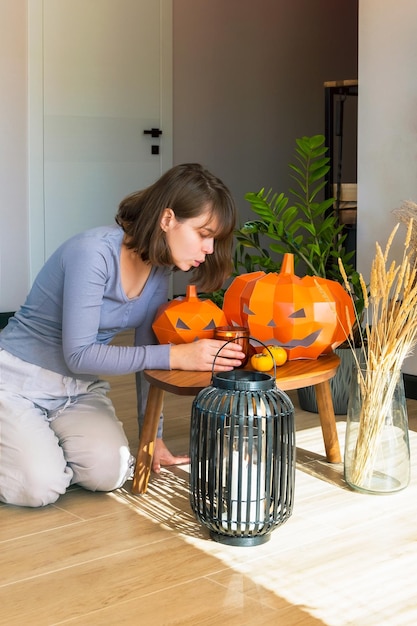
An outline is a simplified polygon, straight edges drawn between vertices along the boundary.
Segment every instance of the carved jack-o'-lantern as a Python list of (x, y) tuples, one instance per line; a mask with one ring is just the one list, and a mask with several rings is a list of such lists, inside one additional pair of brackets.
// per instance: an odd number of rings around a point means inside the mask
[(198, 299), (195, 285), (187, 285), (186, 296), (176, 298), (160, 307), (153, 323), (152, 327), (157, 338), (160, 343), (187, 343), (204, 338), (213, 338), (215, 326), (227, 325), (225, 313), (213, 301)]
[(294, 264), (293, 255), (285, 254), (280, 273), (255, 272), (239, 276), (235, 279), (225, 293), (223, 308), (229, 324), (236, 324), (249, 327), (251, 335), (265, 343), (281, 346), (287, 350), (288, 359), (307, 358), (315, 358), (334, 349), (344, 341), (354, 318), (354, 311), (350, 297), (339, 282), (318, 277), (306, 276), (301, 278), (294, 275)]

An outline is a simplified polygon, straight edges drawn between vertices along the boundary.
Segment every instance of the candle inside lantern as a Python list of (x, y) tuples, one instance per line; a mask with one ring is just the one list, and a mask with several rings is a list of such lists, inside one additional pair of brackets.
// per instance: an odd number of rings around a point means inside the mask
[(249, 356), (249, 339), (250, 333), (249, 328), (240, 326), (221, 326), (215, 328), (214, 333), (214, 339), (224, 340), (226, 342), (232, 341), (239, 344), (242, 350), (246, 355), (244, 360), (242, 361), (241, 366), (242, 367), (247, 363)]
[[(238, 433), (234, 436), (232, 444), (233, 448), (231, 454), (225, 449), (224, 467), (223, 473), (226, 487), (225, 491), (226, 503), (232, 508), (221, 516), (223, 520), (229, 519), (233, 520), (231, 524), (232, 530), (236, 530), (240, 525), (240, 530), (253, 530), (262, 528), (263, 524), (257, 525), (258, 520), (264, 520), (265, 514), (265, 462), (260, 453), (258, 440), (257, 427), (251, 439), (246, 435), (239, 439)], [(224, 521), (222, 526), (227, 527)], [(249, 440), (252, 444), (249, 448)]]

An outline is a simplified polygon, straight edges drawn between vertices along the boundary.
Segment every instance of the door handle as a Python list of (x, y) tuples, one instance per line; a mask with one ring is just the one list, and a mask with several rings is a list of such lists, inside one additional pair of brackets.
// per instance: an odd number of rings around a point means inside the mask
[(162, 136), (162, 130), (161, 130), (158, 128), (152, 128), (148, 130), (144, 130), (144, 134), (149, 135), (151, 135), (152, 138), (158, 138), (161, 134)]

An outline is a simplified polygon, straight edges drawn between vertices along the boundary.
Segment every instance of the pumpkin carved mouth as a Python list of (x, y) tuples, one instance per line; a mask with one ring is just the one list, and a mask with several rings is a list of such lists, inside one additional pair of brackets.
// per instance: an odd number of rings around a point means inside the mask
[(319, 337), (321, 330), (318, 330), (301, 339), (295, 338), (286, 343), (281, 343), (280, 345), (285, 348), (288, 349), (299, 347), (304, 347), (306, 348), (314, 344), (314, 343)]

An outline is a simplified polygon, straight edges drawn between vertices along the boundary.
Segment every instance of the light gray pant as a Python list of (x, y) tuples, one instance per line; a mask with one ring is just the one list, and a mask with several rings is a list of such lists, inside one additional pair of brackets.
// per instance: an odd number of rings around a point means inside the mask
[(0, 348), (0, 500), (11, 504), (36, 507), (53, 503), (64, 493), (69, 485), (76, 483), (91, 491), (110, 491), (121, 486), (130, 475), (134, 463), (121, 422), (117, 419), (112, 403), (106, 394), (109, 389), (108, 383), (103, 381), (87, 382), (74, 378), (66, 377), (23, 361)]

